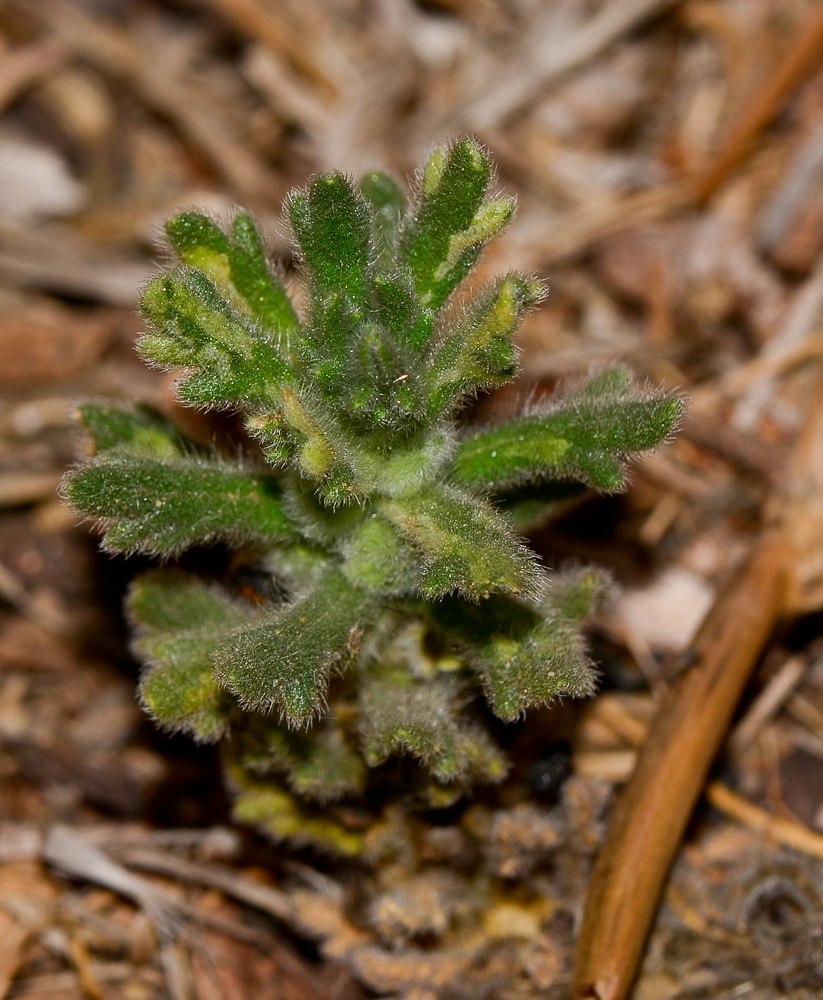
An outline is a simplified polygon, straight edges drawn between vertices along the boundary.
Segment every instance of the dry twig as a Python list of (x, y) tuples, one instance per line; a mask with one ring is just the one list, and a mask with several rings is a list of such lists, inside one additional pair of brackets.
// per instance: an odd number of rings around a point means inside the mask
[(577, 947), (573, 995), (580, 1000), (623, 1000), (630, 990), (664, 883), (687, 823), (752, 668), (779, 618), (819, 599), (816, 569), (820, 554), (821, 510), (818, 454), (823, 445), (823, 391), (811, 406), (805, 429), (797, 444), (781, 491), (772, 499), (765, 526), (748, 560), (728, 584), (702, 626), (678, 678), (662, 700), (631, 779), (618, 802), (594, 870)]

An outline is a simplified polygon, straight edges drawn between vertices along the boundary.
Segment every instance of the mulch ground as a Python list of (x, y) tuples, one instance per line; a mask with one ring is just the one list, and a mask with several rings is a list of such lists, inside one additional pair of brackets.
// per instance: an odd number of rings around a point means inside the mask
[[(655, 706), (708, 609), (752, 546), (768, 500), (785, 479), (787, 457), (809, 419), (823, 351), (823, 7), (813, 0), (633, 0), (541, 3), (535, 0), (7, 0), (0, 4), (0, 998), (234, 999), (512, 997), (567, 997), (575, 933), (610, 797), (629, 774)], [(608, 566), (622, 593), (591, 628), (604, 691), (592, 702), (547, 714), (522, 751), (542, 760), (561, 736), (570, 749), (572, 774), (564, 801), (552, 808), (535, 779), (520, 797), (559, 817), (551, 859), (538, 878), (542, 906), (494, 903), (473, 933), (474, 967), (443, 948), (375, 951), (362, 925), (337, 906), (335, 892), (358, 876), (326, 859), (287, 852), (232, 824), (214, 753), (156, 732), (134, 700), (137, 666), (130, 654), (120, 601), (140, 561), (105, 557), (56, 495), (60, 477), (84, 447), (71, 418), (75, 403), (90, 398), (150, 402), (193, 427), (201, 418), (173, 407), (167, 378), (142, 366), (133, 350), (138, 288), (164, 258), (156, 238), (162, 219), (183, 206), (203, 206), (225, 218), (240, 203), (260, 219), (274, 255), (292, 260), (279, 212), (285, 194), (316, 170), (382, 167), (409, 176), (432, 144), (468, 131), (480, 137), (499, 166), (499, 187), (519, 196), (518, 218), (484, 263), (488, 270), (524, 269), (548, 278), (550, 298), (521, 331), (522, 375), (515, 387), (478, 403), (479, 417), (610, 361), (626, 362), (643, 379), (681, 389), (691, 398), (690, 415), (674, 443), (637, 465), (625, 496), (592, 499), (536, 535), (533, 544), (551, 565), (573, 560)], [(637, 1000), (813, 998), (823, 986), (823, 619), (812, 579), (806, 608), (779, 626), (763, 653), (677, 860), (634, 993)], [(538, 822), (526, 812), (511, 819), (517, 850), (539, 852)], [(527, 864), (509, 877), (510, 896), (530, 886)], [(822, 435), (809, 445), (810, 476), (823, 465)]]

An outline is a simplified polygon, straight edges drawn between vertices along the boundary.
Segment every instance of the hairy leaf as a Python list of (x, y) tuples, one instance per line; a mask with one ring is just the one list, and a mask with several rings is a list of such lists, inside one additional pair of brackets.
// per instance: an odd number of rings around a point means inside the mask
[(221, 462), (197, 457), (151, 458), (107, 452), (99, 459), (68, 474), (64, 481), (64, 494), (77, 511), (99, 520), (105, 528), (104, 545), (110, 551), (141, 552), (158, 555), (174, 555), (195, 544), (207, 544), (222, 540), (236, 542), (285, 540), (293, 536), (293, 529), (282, 508), (280, 487), (272, 477), (247, 475)]
[(352, 583), (386, 595), (413, 592), (415, 587), (415, 563), (411, 553), (400, 537), (395, 527), (375, 513), (367, 519), (351, 537), (344, 547), (343, 572)]
[(348, 348), (360, 324), (365, 320), (367, 307), (368, 267), (370, 255), (371, 214), (364, 198), (355, 192), (351, 184), (341, 173), (315, 176), (306, 190), (292, 192), (288, 201), (289, 216), (311, 283), (311, 328), (307, 332), (309, 355), (313, 363), (315, 375), (324, 387), (333, 388), (344, 376)]
[(304, 726), (318, 715), (322, 705), (329, 673), (334, 666), (354, 654), (374, 600), (370, 592), (352, 585), (339, 571), (329, 568), (306, 595), (264, 621), (227, 636), (216, 655), (217, 674), (219, 681), (235, 694), (245, 707), (266, 711), (276, 710), (291, 726)]
[(347, 363), (348, 368), (346, 402), (348, 411), (372, 438), (383, 439), (388, 428), (409, 430), (424, 413), (423, 393), (420, 377), (410, 375), (408, 352), (387, 335), (384, 328), (371, 327), (365, 329), (350, 351)]
[(449, 678), (421, 682), (399, 674), (393, 676), (372, 679), (364, 685), (361, 697), (361, 734), (364, 756), (370, 767), (378, 766), (395, 754), (410, 754), (418, 759), (439, 782), (452, 782), (470, 776), (492, 781), (501, 779), (506, 773), (506, 763), (485, 733), (459, 719), (459, 689)]
[(78, 408), (78, 416), (91, 438), (96, 453), (117, 448), (161, 459), (194, 452), (195, 447), (173, 424), (157, 411), (147, 406), (138, 406), (131, 409), (125, 409), (102, 403), (85, 403)]
[(391, 261), (394, 257), (401, 224), (406, 213), (406, 200), (403, 191), (393, 178), (381, 171), (373, 170), (365, 173), (360, 182), (359, 190), (371, 207), (373, 216), (373, 236), (375, 245), (386, 260)]
[(483, 501), (456, 490), (442, 488), (406, 497), (399, 497), (383, 505), (384, 513), (420, 555), (423, 571), (420, 578), (420, 588), (426, 598), (437, 598), (453, 591), (477, 601), (497, 592), (531, 593), (536, 590), (539, 579), (532, 554), (515, 537), (503, 519)]
[(387, 335), (391, 345), (407, 349), (398, 354), (403, 360), (399, 371), (394, 373), (398, 376), (418, 378), (416, 370), (420, 364), (416, 357), (418, 350), (428, 343), (433, 329), (433, 313), (420, 307), (410, 275), (404, 272), (390, 271), (382, 271), (372, 274), (370, 288), (370, 304), (375, 324)]
[(432, 311), (437, 310), (475, 263), (484, 245), (501, 231), (513, 215), (515, 203), (509, 198), (483, 200), (491, 177), (490, 164), (483, 148), (473, 138), (464, 138), (451, 146), (438, 148), (431, 156), (421, 175), (419, 202), (403, 233), (401, 244), (404, 259), (411, 268), (421, 304)]
[(186, 732), (200, 742), (214, 742), (227, 733), (231, 706), (226, 695), (213, 680), (212, 653), (227, 629), (235, 628), (248, 621), (252, 613), (250, 609), (195, 577), (179, 573), (154, 573), (146, 574), (137, 580), (130, 591), (127, 609), (136, 633), (135, 652), (147, 666), (141, 677), (140, 694), (144, 704), (158, 723), (169, 730)]
[(303, 797), (320, 802), (330, 802), (352, 794), (360, 793), (364, 790), (366, 769), (362, 758), (346, 740), (340, 727), (331, 719), (325, 719), (308, 731), (302, 732), (287, 731), (268, 720), (256, 727), (250, 726), (251, 731), (243, 742), (242, 763), (257, 774), (284, 773), (291, 789)]
[(586, 571), (555, 582), (556, 598), (549, 590), (543, 605), (519, 603), (503, 597), (492, 598), (480, 608), (456, 601), (448, 601), (435, 608), (435, 618), (465, 653), (477, 672), (492, 710), (506, 722), (515, 719), (530, 707), (549, 704), (561, 696), (581, 697), (593, 693), (595, 677), (578, 625), (608, 593), (608, 583), (600, 574)]
[(253, 824), (278, 841), (286, 840), (297, 846), (311, 846), (336, 856), (355, 857), (362, 853), (365, 845), (362, 834), (348, 829), (330, 815), (327, 810), (302, 803), (278, 781), (269, 777), (256, 777), (240, 766), (229, 766), (228, 775), (234, 791), (233, 815), (238, 822)]
[[(566, 478), (577, 478), (602, 490), (613, 491), (623, 488), (626, 461), (629, 456), (656, 447), (673, 431), (684, 413), (684, 401), (676, 396), (643, 394), (625, 388), (625, 382), (613, 373), (609, 379), (598, 379), (557, 407), (514, 420), (500, 427), (469, 435), (461, 444), (454, 458), (453, 477), (458, 483), (504, 491), (524, 483)], [(618, 393), (614, 392), (615, 382), (622, 386)]]
[(282, 282), (268, 265), (259, 231), (250, 215), (242, 211), (237, 213), (232, 222), (230, 235), (224, 233), (212, 219), (200, 212), (186, 211), (178, 214), (167, 221), (165, 228), (169, 241), (183, 263), (203, 272), (216, 286), (229, 303), (268, 330), (279, 332), (278, 345), (283, 356), (287, 358), (289, 338), (297, 331), (298, 320)]
[(448, 411), (467, 393), (504, 384), (513, 378), (516, 368), (516, 353), (512, 340), (524, 314), (543, 298), (543, 287), (539, 282), (521, 275), (512, 275), (499, 279), (475, 298), (431, 354), (424, 376), (430, 414), (436, 416)]
[(292, 375), (285, 361), (279, 356), (277, 334), (251, 325), (230, 307), (212, 282), (200, 272), (193, 270), (171, 272), (157, 276), (148, 284), (141, 297), (141, 311), (154, 330), (142, 335), (138, 345), (141, 354), (148, 361), (168, 370), (182, 370), (187, 373), (178, 383), (178, 396), (185, 402), (193, 404), (223, 405), (276, 404), (282, 387), (292, 382)]

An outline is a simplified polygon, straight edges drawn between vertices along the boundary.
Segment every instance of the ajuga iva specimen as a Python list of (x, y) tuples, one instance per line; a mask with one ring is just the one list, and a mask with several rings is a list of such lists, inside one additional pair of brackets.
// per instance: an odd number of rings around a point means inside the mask
[(88, 403), (80, 411), (96, 454), (66, 477), (65, 496), (78, 511), (100, 522), (107, 551), (146, 553), (167, 562), (190, 547), (219, 543), (241, 550), (265, 586), (250, 589), (163, 566), (136, 580), (127, 605), (142, 663), (142, 702), (160, 724), (203, 741), (223, 740), (239, 816), (286, 837), (356, 853), (361, 835), (340, 820), (331, 804), (364, 791), (370, 770), (398, 757), (416, 758), (427, 803), (448, 803), (474, 782), (499, 780), (507, 760), (483, 722), (489, 710), (505, 721), (562, 696), (590, 693), (593, 676), (578, 628), (605, 590), (602, 575), (586, 569), (550, 577), (516, 532), (521, 522), (571, 481), (608, 491), (621, 489), (627, 456), (652, 448), (671, 432), (683, 410), (679, 397), (637, 390), (622, 368), (601, 372), (570, 394), (498, 426), (464, 430), (456, 418), (476, 391), (506, 384), (518, 371), (514, 335), (523, 316), (544, 296), (541, 282), (517, 272), (471, 288), (464, 284), (486, 243), (500, 233), (515, 212), (513, 199), (492, 195), (490, 161), (476, 141), (469, 137), (435, 150), (420, 173), (410, 205), (393, 179), (373, 171), (356, 184), (338, 172), (316, 176), (285, 203), (306, 287), (300, 310), (267, 260), (254, 220), (239, 211), (226, 229), (196, 211), (170, 218), (165, 233), (181, 264), (154, 277), (142, 293), (141, 310), (148, 327), (138, 346), (147, 363), (178, 373), (178, 399), (193, 407), (229, 409), (241, 414), (253, 446), (242, 460), (199, 447), (155, 411)]

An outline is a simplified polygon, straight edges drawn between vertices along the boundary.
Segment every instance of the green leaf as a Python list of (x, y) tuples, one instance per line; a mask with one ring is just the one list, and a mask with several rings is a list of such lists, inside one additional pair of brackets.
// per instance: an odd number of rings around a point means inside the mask
[(138, 453), (160, 459), (193, 452), (196, 448), (178, 429), (159, 412), (148, 406), (137, 406), (132, 409), (124, 409), (103, 403), (85, 403), (78, 408), (78, 416), (91, 437), (96, 453), (119, 448), (134, 454)]
[(583, 624), (594, 612), (611, 598), (614, 589), (611, 577), (606, 571), (591, 567), (579, 567), (552, 575), (549, 586), (545, 591), (541, 605), (543, 614), (558, 616), (577, 625)]
[(370, 292), (370, 305), (375, 322), (394, 344), (408, 349), (403, 356), (407, 359), (400, 370), (408, 376), (414, 374), (420, 363), (416, 356), (417, 352), (427, 344), (431, 336), (433, 325), (433, 313), (420, 307), (410, 275), (386, 271), (371, 275)]
[(329, 568), (309, 593), (261, 623), (234, 633), (225, 639), (216, 655), (217, 679), (232, 691), (246, 708), (265, 711), (277, 710), (289, 725), (297, 727), (307, 725), (320, 711), (330, 670), (355, 653), (374, 598), (367, 590), (353, 586), (337, 569)]
[(277, 333), (252, 326), (231, 308), (211, 281), (198, 271), (175, 271), (155, 277), (144, 290), (141, 300), (141, 311), (154, 330), (142, 335), (138, 344), (141, 355), (148, 361), (168, 370), (183, 370), (187, 373), (178, 384), (178, 395), (182, 401), (193, 404), (230, 405), (277, 404), (281, 388), (292, 380), (291, 372), (279, 355)]
[(267, 720), (260, 720), (256, 726), (251, 725), (242, 739), (242, 759), (244, 766), (259, 774), (275, 772), (285, 773), (290, 788), (302, 797), (325, 803), (337, 800), (348, 795), (361, 794), (364, 790), (366, 769), (362, 758), (346, 740), (336, 720), (324, 719), (306, 732), (287, 731)]
[(483, 199), (491, 178), (491, 168), (485, 152), (474, 138), (467, 137), (452, 145), (437, 148), (425, 166), (421, 179), (419, 201), (403, 233), (401, 244), (404, 262), (411, 268), (417, 293), (424, 308), (436, 311), (476, 262), (484, 245), (503, 230), (515, 211), (512, 199)]
[(194, 456), (171, 459), (157, 459), (107, 452), (99, 459), (68, 474), (64, 482), (65, 497), (77, 511), (100, 520), (105, 529), (104, 547), (110, 551), (169, 555), (176, 554), (194, 545), (225, 541), (236, 543), (284, 540), (292, 537), (293, 529), (282, 508), (280, 488), (271, 477), (248, 475), (220, 462)]
[(229, 237), (210, 217), (198, 212), (185, 211), (167, 220), (165, 227), (170, 243), (182, 262), (203, 272), (231, 304), (268, 329), (280, 331), (284, 343), (296, 330), (299, 323), (281, 280), (269, 269), (259, 231), (250, 215), (242, 210), (234, 216)]
[(429, 411), (432, 417), (447, 413), (464, 394), (505, 384), (516, 374), (516, 352), (512, 339), (526, 312), (539, 302), (545, 292), (541, 283), (523, 275), (513, 274), (499, 279), (477, 295), (431, 353), (424, 375)]
[(362, 834), (349, 829), (330, 815), (327, 808), (321, 809), (301, 802), (275, 779), (256, 777), (241, 766), (229, 766), (228, 773), (234, 795), (233, 814), (236, 821), (254, 825), (278, 841), (286, 840), (296, 846), (310, 846), (337, 856), (356, 857), (362, 853), (365, 845)]
[(422, 415), (424, 408), (421, 381), (417, 376), (410, 376), (411, 367), (406, 352), (381, 330), (373, 327), (365, 329), (357, 341), (351, 346), (347, 364), (347, 407), (349, 412), (367, 432), (388, 428), (408, 430), (412, 422)]
[(355, 443), (341, 428), (335, 414), (307, 391), (298, 393), (285, 386), (282, 391), (280, 407), (277, 411), (263, 410), (249, 414), (245, 422), (247, 432), (259, 442), (268, 461), (275, 465), (291, 464), (304, 476), (316, 481), (314, 486), (331, 506), (351, 501), (356, 491), (356, 473), (345, 454), (346, 448), (353, 452)]
[(317, 546), (312, 545), (299, 538), (293, 543), (276, 543), (268, 545), (265, 552), (259, 559), (259, 566), (283, 586), (293, 598), (302, 596), (310, 592), (318, 579), (322, 576), (329, 558), (328, 552)]
[(248, 619), (253, 612), (245, 605), (231, 599), (226, 592), (215, 585), (210, 585), (197, 576), (173, 568), (143, 573), (133, 584), (127, 600), (127, 610), (130, 620), (139, 634), (165, 635), (204, 629), (218, 633)]
[(382, 511), (419, 554), (423, 569), (420, 579), (420, 588), (424, 596), (431, 599), (455, 592), (476, 601), (495, 592), (532, 594), (538, 586), (539, 578), (533, 555), (513, 534), (501, 516), (483, 501), (453, 489), (439, 488), (407, 497), (399, 497), (383, 504)]
[(248, 621), (252, 610), (234, 601), (216, 587), (207, 585), (196, 577), (177, 572), (153, 572), (140, 577), (132, 587), (128, 598), (127, 611), (136, 633), (134, 648), (137, 655), (146, 666), (141, 679), (140, 693), (142, 701), (157, 722), (168, 730), (185, 732), (200, 742), (213, 742), (227, 734), (231, 707), (226, 695), (213, 680), (212, 653), (227, 629), (233, 629)]
[(583, 483), (566, 480), (527, 484), (502, 497), (496, 507), (506, 520), (519, 535), (526, 535), (556, 518), (562, 516), (576, 505), (586, 496), (587, 488)]
[(381, 171), (375, 170), (366, 173), (361, 180), (359, 190), (371, 207), (373, 219), (373, 236), (375, 245), (388, 260), (393, 258), (399, 234), (400, 227), (406, 213), (406, 201), (404, 193), (397, 183), (388, 175)]
[(366, 202), (355, 193), (349, 180), (339, 173), (314, 176), (306, 192), (295, 192), (290, 195), (287, 205), (293, 228), (312, 281), (312, 289), (315, 294), (343, 294), (356, 304), (364, 304), (366, 284), (366, 272), (369, 256), (370, 214)]
[(433, 608), (433, 617), (464, 653), (477, 672), (492, 710), (505, 721), (511, 721), (533, 706), (546, 705), (563, 696), (583, 697), (594, 692), (595, 674), (578, 627), (580, 623), (608, 592), (608, 584), (600, 574), (586, 571), (556, 583), (556, 596), (549, 590), (544, 606), (524, 604), (496, 596), (478, 608), (453, 599)]
[(248, 213), (241, 211), (235, 215), (232, 224), (233, 251), (231, 257), (231, 278), (249, 314), (268, 327), (282, 332), (285, 337), (292, 335), (298, 329), (298, 319), (287, 293), (280, 279), (268, 267), (264, 246), (258, 230), (252, 218)]
[(344, 559), (342, 570), (351, 583), (385, 595), (396, 595), (414, 592), (416, 580), (416, 562), (408, 548), (400, 538), (396, 528), (374, 512), (352, 535), (343, 548)]
[[(328, 434), (306, 406), (306, 401), (289, 389), (285, 389), (283, 395), (282, 416), (292, 433), (300, 442), (297, 458), (298, 464), (302, 472), (310, 477), (321, 478), (328, 474), (335, 464), (335, 450), (334, 445)], [(254, 430), (254, 424), (250, 423), (250, 429)]]
[(311, 299), (310, 326), (306, 333), (307, 355), (321, 384), (329, 389), (338, 386), (344, 378), (348, 349), (367, 313), (367, 271), (371, 254), (371, 213), (365, 199), (354, 191), (350, 182), (341, 173), (315, 176), (306, 190), (293, 192), (286, 203), (289, 216), (310, 281)]
[(462, 721), (459, 717), (460, 690), (448, 677), (419, 683), (400, 672), (391, 677), (373, 678), (365, 683), (361, 693), (360, 724), (363, 754), (370, 767), (377, 767), (396, 754), (408, 754), (417, 758), (438, 781), (447, 783), (472, 778), (490, 781), (502, 780), (507, 769), (504, 757), (483, 731)]
[(478, 642), (473, 652), (473, 659), (490, 705), (495, 713), (506, 722), (520, 716), (527, 708), (550, 704), (560, 696), (584, 697), (594, 692), (593, 670), (580, 635), (572, 626), (562, 621), (534, 618), (528, 625), (524, 622), (513, 629), (516, 638), (510, 638), (504, 632), (486, 636), (486, 642)]
[(684, 401), (679, 397), (638, 391), (627, 387), (625, 372), (618, 370), (598, 378), (552, 409), (516, 419), (498, 428), (479, 432), (464, 439), (454, 457), (452, 478), (461, 485), (482, 486), (498, 491), (509, 490), (525, 483), (575, 477), (601, 490), (616, 491), (624, 487), (626, 459), (630, 456), (656, 447), (672, 433), (684, 413)]

